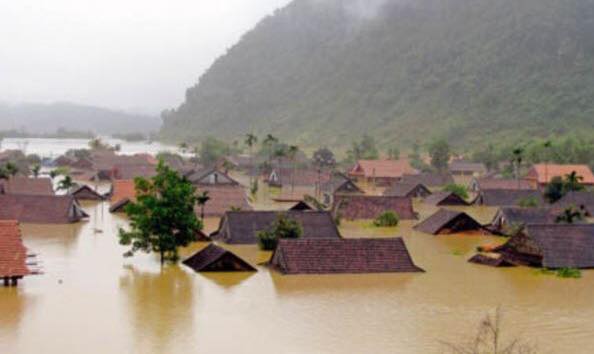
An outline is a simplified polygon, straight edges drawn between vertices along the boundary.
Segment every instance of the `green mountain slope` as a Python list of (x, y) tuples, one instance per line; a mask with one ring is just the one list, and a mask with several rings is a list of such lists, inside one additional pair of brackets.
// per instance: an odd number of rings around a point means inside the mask
[(594, 0), (411, 0), (407, 1), (355, 0), (298, 0), (263, 21), (213, 64), (194, 87), (187, 89), (185, 102), (178, 108), (164, 113), (163, 137), (177, 140), (214, 135), (232, 138), (251, 130), (261, 133), (270, 132), (299, 143), (323, 143), (333, 146), (343, 145), (366, 132), (374, 135), (383, 143), (406, 145), (417, 139), (445, 137), (458, 144), (531, 135), (563, 134), (570, 132), (594, 132)]

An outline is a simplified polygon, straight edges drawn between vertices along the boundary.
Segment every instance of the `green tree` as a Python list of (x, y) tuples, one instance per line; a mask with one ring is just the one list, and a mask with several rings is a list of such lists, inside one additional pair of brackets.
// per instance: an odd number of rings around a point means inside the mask
[(194, 209), (197, 202), (195, 187), (187, 179), (168, 167), (161, 160), (157, 167), (157, 174), (150, 179), (140, 178), (135, 179), (135, 185), (137, 200), (126, 206), (125, 211), (131, 221), (129, 231), (122, 228), (119, 231), (120, 244), (132, 247), (124, 256), (131, 256), (140, 250), (147, 253), (156, 252), (160, 255), (161, 266), (166, 261), (178, 261), (178, 247), (185, 247), (194, 240), (197, 232), (202, 229), (202, 223), (196, 216)]
[[(254, 164), (253, 148), (255, 144), (256, 144), (258, 140), (257, 136), (251, 133), (246, 134), (246, 135), (244, 143), (248, 146), (249, 150), (250, 162), (250, 170)], [(253, 182), (253, 171), (249, 171), (250, 186), (252, 186)]]
[(198, 205), (200, 206), (200, 213), (201, 221), (204, 222), (204, 209), (207, 202), (211, 199), (208, 191), (203, 191), (202, 193), (198, 195), (196, 200)]
[(455, 184), (449, 184), (445, 186), (444, 185), (443, 191), (445, 191), (453, 193), (464, 199), (466, 199), (469, 197), (467, 188), (463, 185)]
[(544, 196), (546, 200), (550, 203), (554, 203), (559, 200), (564, 196), (564, 183), (562, 178), (558, 176), (552, 178), (545, 188), (544, 192)]
[(334, 154), (331, 150), (326, 147), (323, 147), (316, 150), (313, 155), (312, 158), (314, 165), (321, 168), (334, 168), (336, 165), (336, 159)]
[(31, 169), (32, 173), (35, 178), (38, 178), (40, 173), (41, 167), (39, 164), (34, 164)]
[(398, 225), (399, 221), (399, 217), (397, 213), (393, 211), (386, 211), (378, 216), (373, 222), (374, 226), (379, 227), (394, 227)]
[(562, 213), (562, 214), (557, 216), (555, 221), (558, 223), (572, 224), (576, 222), (583, 221), (584, 217), (583, 213), (579, 210), (573, 207), (567, 207)]
[(65, 175), (62, 180), (58, 183), (57, 190), (62, 190), (67, 192), (71, 190), (75, 185), (75, 183), (69, 175)]
[(200, 159), (203, 165), (207, 166), (211, 166), (215, 164), (219, 159), (228, 155), (230, 150), (229, 145), (223, 141), (217, 139), (211, 136), (210, 136), (201, 142), (200, 149)]
[(397, 147), (392, 147), (388, 149), (388, 155), (389, 159), (394, 160), (399, 160), (400, 158), (400, 149)]
[(443, 171), (447, 170), (451, 153), (449, 143), (444, 139), (440, 139), (433, 142), (429, 145), (428, 151), (431, 158), (431, 163), (432, 167), (439, 171)]
[(577, 175), (576, 171), (572, 171), (571, 173), (565, 176), (564, 184), (563, 189), (564, 187), (564, 193), (566, 193), (572, 191), (579, 191), (584, 190), (585, 187), (580, 183), (583, 179), (583, 177), (578, 175)]
[(351, 149), (347, 151), (347, 156), (349, 161), (354, 161), (362, 159), (367, 160), (374, 160), (379, 158), (379, 152), (376, 141), (371, 135), (364, 134), (360, 141), (353, 141), (352, 144)]
[(257, 236), (260, 248), (264, 250), (273, 250), (275, 249), (279, 239), (288, 238), (298, 238), (302, 236), (303, 232), (302, 226), (295, 220), (289, 217), (284, 213), (279, 213), (276, 219), (269, 229), (258, 232)]
[(290, 160), (291, 160), (293, 166), (291, 177), (291, 192), (295, 191), (294, 190), (295, 180), (294, 181), (296, 170), (296, 160), (297, 154), (299, 151), (299, 147), (295, 145), (290, 145), (287, 151), (287, 155)]

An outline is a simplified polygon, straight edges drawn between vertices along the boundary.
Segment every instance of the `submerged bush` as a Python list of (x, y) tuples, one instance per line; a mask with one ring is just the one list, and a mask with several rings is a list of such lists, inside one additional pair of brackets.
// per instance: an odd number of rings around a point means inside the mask
[(563, 278), (581, 278), (581, 272), (579, 269), (575, 268), (561, 268), (556, 271), (557, 276)]
[(399, 221), (399, 216), (393, 211), (386, 211), (377, 217), (373, 222), (374, 226), (379, 227), (393, 227), (398, 225)]
[(303, 232), (302, 226), (295, 220), (286, 216), (287, 215), (281, 213), (268, 230), (259, 231), (256, 235), (258, 240), (259, 247), (263, 250), (274, 250), (278, 242), (278, 239), (285, 238), (298, 238), (302, 236)]
[(461, 198), (464, 199), (468, 199), (468, 196), (469, 197), (467, 188), (463, 185), (456, 184), (452, 183), (447, 185), (443, 188), (443, 191), (453, 193), (457, 195)]

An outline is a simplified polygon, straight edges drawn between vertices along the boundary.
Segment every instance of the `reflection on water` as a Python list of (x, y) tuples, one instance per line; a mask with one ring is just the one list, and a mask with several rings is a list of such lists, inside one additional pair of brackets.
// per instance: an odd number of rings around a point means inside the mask
[[(483, 236), (432, 236), (412, 231), (413, 222), (404, 221), (396, 228), (376, 229), (364, 223), (344, 223), (340, 229), (347, 236), (386, 237), (403, 236), (416, 264), (428, 271), (422, 274), (337, 275), (282, 276), (259, 265), (257, 273), (234, 274), (198, 274), (182, 265), (161, 268), (155, 255), (140, 254), (128, 260), (121, 255), (127, 250), (117, 243), (117, 229), (127, 222), (124, 217), (107, 213), (108, 204), (94, 202), (83, 206), (92, 217), (88, 222), (72, 225), (23, 225), (25, 245), (38, 254), (45, 274), (26, 278), (17, 289), (0, 287), (0, 353), (149, 353), (308, 353), (441, 353), (440, 341), (457, 342), (471, 334), (486, 313), (501, 304), (504, 312), (504, 331), (514, 337), (519, 335), (537, 343), (542, 352), (580, 353), (594, 345), (594, 303), (592, 299), (594, 272), (584, 271), (582, 280), (561, 279), (524, 268), (497, 269), (466, 263), (478, 245), (502, 240)], [(263, 262), (271, 255), (252, 246), (228, 246), (230, 250), (255, 266)], [(475, 217), (486, 223), (492, 217), (494, 210), (465, 208)], [(198, 243), (180, 251), (184, 258), (206, 246)], [(416, 204), (424, 218), (436, 209)], [(209, 230), (216, 228), (217, 220), (208, 219)]]

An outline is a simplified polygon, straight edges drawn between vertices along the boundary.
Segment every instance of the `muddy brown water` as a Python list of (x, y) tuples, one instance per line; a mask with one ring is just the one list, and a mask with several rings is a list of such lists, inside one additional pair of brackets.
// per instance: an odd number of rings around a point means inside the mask
[[(497, 269), (466, 263), (476, 246), (498, 239), (482, 236), (431, 236), (411, 231), (412, 222), (404, 222), (396, 229), (374, 229), (366, 223), (344, 223), (341, 228), (345, 235), (371, 237), (403, 235), (416, 264), (428, 271), (422, 274), (282, 276), (259, 266), (255, 274), (197, 274), (181, 265), (160, 269), (156, 256), (143, 254), (123, 259), (124, 248), (117, 244), (117, 229), (126, 223), (125, 218), (107, 213), (107, 204), (84, 204), (91, 216), (90, 221), (68, 226), (23, 225), (24, 240), (27, 247), (37, 255), (45, 274), (26, 278), (18, 288), (0, 288), (0, 353), (378, 353), (446, 353), (442, 341), (457, 343), (471, 338), (480, 320), (498, 306), (502, 306), (504, 338), (521, 337), (534, 344), (542, 353), (590, 353), (594, 344), (594, 272), (586, 270), (580, 280), (561, 279), (550, 275), (540, 275), (527, 268)], [(270, 256), (252, 246), (228, 247), (254, 265), (264, 261)], [(485, 222), (493, 215), (493, 209), (468, 209), (475, 216)], [(186, 256), (206, 245), (196, 244), (181, 252)], [(433, 209), (417, 205), (424, 217)], [(211, 230), (216, 226), (217, 220), (209, 220), (207, 226)]]

